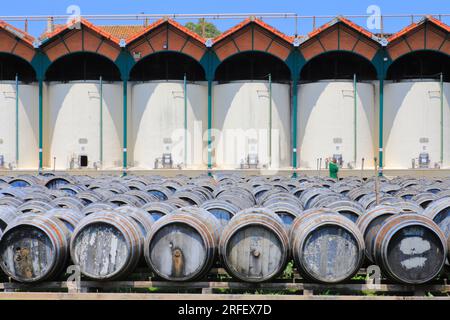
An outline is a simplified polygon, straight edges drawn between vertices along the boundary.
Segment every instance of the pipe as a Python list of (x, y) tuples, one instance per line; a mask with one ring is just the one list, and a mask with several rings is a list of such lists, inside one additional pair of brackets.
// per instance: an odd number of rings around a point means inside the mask
[(16, 137), (16, 167), (18, 167), (19, 157), (19, 85), (18, 74), (16, 74), (15, 81), (15, 89), (16, 93), (15, 102), (16, 124), (16, 133), (15, 131)]
[(357, 90), (356, 75), (355, 73), (353, 77), (354, 105), (354, 164), (356, 168), (357, 156)]
[(444, 119), (443, 94), (443, 88), (444, 90), (443, 83), (443, 74), (441, 71), (440, 78), (440, 160), (441, 168), (443, 167), (444, 155)]
[(298, 131), (297, 116), (298, 108), (297, 104), (298, 98), (297, 81), (297, 77), (294, 77), (293, 80), (292, 88), (293, 92), (292, 97), (292, 111), (293, 109), (292, 116), (292, 166), (295, 171), (297, 168), (297, 129)]
[(100, 95), (100, 163), (102, 166), (103, 162), (103, 80), (101, 75), (100, 78), (100, 89), (99, 87)]
[(184, 90), (184, 131), (185, 129), (184, 136), (184, 162), (185, 168), (187, 165), (187, 151), (188, 147), (187, 138), (188, 127), (187, 116), (187, 77), (185, 72), (184, 77), (184, 84), (183, 82)]
[(211, 134), (212, 126), (212, 80), (208, 78), (208, 129), (207, 133), (208, 137), (207, 147), (208, 155), (208, 169), (209, 171), (212, 167), (212, 146), (211, 148), (212, 140)]
[(38, 106), (39, 112), (39, 164), (38, 168), (39, 173), (41, 173), (43, 168), (43, 80), (39, 78), (39, 108)]
[(272, 77), (270, 72), (268, 76), (269, 78), (269, 123), (269, 168), (271, 167), (272, 163)]
[(127, 176), (127, 123), (127, 80), (123, 80), (123, 176)]
[(384, 80), (382, 77), (379, 81), (379, 134), (379, 171), (378, 175), (381, 176), (383, 175), (383, 115), (384, 85)]

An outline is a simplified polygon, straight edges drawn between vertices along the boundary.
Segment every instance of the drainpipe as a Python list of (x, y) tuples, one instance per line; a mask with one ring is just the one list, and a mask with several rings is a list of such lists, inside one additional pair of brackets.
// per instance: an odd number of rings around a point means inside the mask
[(384, 80), (382, 76), (379, 81), (379, 170), (378, 175), (381, 176), (383, 175), (383, 115), (384, 85)]
[(270, 72), (268, 76), (269, 78), (269, 123), (269, 168), (271, 167), (272, 163), (272, 77)]
[(208, 159), (208, 170), (212, 170), (212, 146), (211, 148), (212, 140), (211, 134), (212, 126), (212, 79), (209, 78), (208, 81), (208, 129), (207, 133), (208, 137), (207, 145)]
[(39, 107), (38, 105), (39, 113), (39, 163), (38, 169), (40, 175), (41, 174), (43, 169), (43, 80), (39, 79), (38, 83), (39, 89)]
[(355, 166), (356, 168), (357, 156), (357, 90), (356, 75), (355, 73), (353, 77), (354, 105), (354, 160)]
[(443, 74), (441, 71), (440, 78), (440, 158), (441, 168), (443, 167), (444, 153), (444, 120), (443, 95), (443, 88), (444, 90), (443, 83)]
[(184, 97), (184, 131), (185, 129), (184, 136), (184, 162), (185, 168), (187, 165), (187, 151), (188, 147), (187, 138), (188, 125), (187, 118), (187, 77), (185, 72), (183, 81), (184, 81), (183, 85)]
[(99, 87), (100, 95), (100, 164), (102, 167), (103, 163), (103, 83), (102, 76), (100, 76), (100, 89)]
[(19, 83), (18, 74), (16, 74), (15, 81), (15, 89), (16, 93), (15, 102), (16, 124), (16, 133), (15, 131), (16, 137), (16, 167), (18, 167), (19, 159)]
[[(292, 145), (292, 166), (294, 170), (296, 170), (297, 168), (297, 115), (298, 107), (297, 103), (298, 95), (297, 84), (298, 86), (298, 81), (297, 76), (293, 77), (292, 86), (292, 104), (293, 104), (292, 108), (293, 112), (292, 113)], [(295, 171), (294, 171), (294, 172), (293, 176), (296, 177), (297, 175)]]
[(127, 81), (125, 78), (123, 81), (123, 176), (127, 176)]

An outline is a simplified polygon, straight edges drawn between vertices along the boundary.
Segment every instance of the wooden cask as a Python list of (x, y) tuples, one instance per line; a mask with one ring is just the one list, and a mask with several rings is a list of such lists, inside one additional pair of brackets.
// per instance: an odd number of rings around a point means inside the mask
[(374, 251), (375, 262), (379, 265), (385, 275), (395, 281), (407, 284), (423, 284), (435, 278), (441, 271), (444, 266), (447, 254), (447, 240), (444, 234), (434, 222), (429, 218), (423, 215), (404, 213), (392, 216), (385, 220), (378, 233), (375, 240)]
[(85, 215), (80, 212), (80, 211), (75, 209), (61, 208), (57, 208), (49, 210), (45, 214), (45, 215), (58, 218), (58, 219), (64, 223), (67, 229), (72, 233), (75, 228), (85, 216)]
[(155, 221), (166, 215), (170, 213), (178, 208), (177, 206), (167, 201), (163, 201), (161, 202), (149, 202), (140, 208), (144, 210), (152, 216)]
[(287, 262), (289, 246), (288, 241), (288, 236), (282, 221), (275, 213), (266, 208), (252, 208), (241, 211), (232, 218), (227, 226), (223, 230), (219, 245), (219, 252), (222, 263), (230, 275), (240, 280), (248, 282), (259, 282), (268, 281), (275, 278), (284, 271)]
[(20, 215), (19, 211), (18, 213), (15, 207), (6, 205), (0, 205), (0, 229), (1, 231), (5, 230), (8, 225), (14, 220), (18, 217), (20, 216)]
[(215, 216), (223, 227), (226, 226), (235, 214), (241, 210), (238, 206), (223, 200), (215, 199), (213, 200), (209, 200), (203, 203), (200, 207), (206, 210)]
[(450, 197), (445, 197), (434, 201), (429, 204), (422, 214), (430, 218), (437, 224), (448, 238), (450, 235)]
[(80, 266), (81, 273), (87, 277), (96, 280), (111, 280), (126, 276), (135, 268), (142, 254), (142, 237), (137, 223), (129, 216), (112, 211), (100, 211), (91, 214), (83, 219), (77, 226), (73, 232), (70, 247), (70, 251), (72, 260), (75, 264)]
[(216, 258), (217, 246), (220, 234), (220, 223), (213, 215), (204, 209), (193, 207), (185, 207), (174, 211), (155, 222), (152, 227), (146, 238), (144, 248), (144, 255), (148, 265), (154, 273), (165, 280), (174, 281), (189, 281), (199, 279), (205, 276), (211, 268)]
[(0, 240), (0, 265), (2, 269), (8, 276), (17, 281), (29, 283), (47, 280), (51, 280), (55, 277), (61, 274), (67, 264), (69, 253), (69, 249), (70, 233), (63, 223), (55, 217), (35, 214), (25, 214), (24, 216), (14, 220), (5, 230)]
[(347, 200), (339, 200), (326, 204), (326, 208), (332, 209), (330, 210), (335, 211), (344, 216), (353, 222), (357, 223), (355, 222), (359, 219), (358, 218), (364, 215), (365, 211), (365, 210), (360, 203)]
[(374, 253), (374, 244), (376, 236), (381, 226), (387, 218), (393, 215), (401, 213), (399, 209), (395, 207), (386, 205), (380, 205), (373, 208), (368, 211), (362, 216), (357, 220), (357, 225), (361, 232), (363, 236), (365, 244), (365, 254), (367, 259), (373, 263), (375, 262)]
[(364, 258), (364, 240), (362, 235), (354, 223), (347, 218), (335, 212), (327, 211), (329, 212), (317, 211), (297, 218), (293, 223), (290, 234), (290, 238), (291, 252), (298, 270), (305, 278), (324, 283), (335, 283), (344, 281), (351, 278), (357, 273), (361, 266)]

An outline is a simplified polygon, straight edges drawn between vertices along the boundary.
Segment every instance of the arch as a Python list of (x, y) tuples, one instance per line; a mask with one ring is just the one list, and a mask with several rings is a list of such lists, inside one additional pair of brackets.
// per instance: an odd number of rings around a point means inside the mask
[(307, 39), (300, 45), (300, 51), (304, 58), (308, 61), (321, 54), (332, 51), (348, 51), (362, 56), (371, 61), (375, 56), (381, 45), (375, 40), (376, 38), (373, 34), (350, 21), (342, 17), (338, 17), (309, 34)]
[(311, 59), (300, 69), (300, 80), (307, 81), (315, 81), (329, 79), (352, 79), (355, 73), (358, 80), (377, 80), (377, 72), (374, 64), (364, 56), (353, 51), (341, 50), (331, 50), (318, 54)]
[(144, 30), (128, 39), (127, 40), (127, 49), (132, 56), (138, 61), (143, 59), (149, 55), (160, 52), (172, 51), (184, 54), (200, 62), (206, 51), (206, 48), (204, 44), (205, 39), (196, 34), (178, 23), (170, 19), (167, 20), (161, 19), (145, 28)]
[(36, 81), (36, 73), (32, 65), (25, 59), (17, 55), (9, 53), (4, 52), (0, 52), (0, 81), (7, 80), (15, 80), (16, 73), (19, 80), (27, 83)]
[(414, 23), (396, 33), (387, 39), (388, 41), (387, 51), (392, 61), (393, 61), (408, 53), (421, 50), (428, 50), (439, 51), (450, 56), (450, 39), (448, 36), (450, 28), (438, 20), (431, 17), (428, 17), (417, 23)]
[(150, 54), (136, 62), (130, 71), (130, 81), (168, 80), (182, 80), (185, 73), (188, 81), (204, 81), (206, 77), (204, 68), (196, 59), (189, 55), (178, 51), (158, 51)]
[(34, 38), (27, 33), (3, 21), (0, 21), (0, 52), (12, 54), (17, 56), (31, 63), (31, 62), (36, 54), (33, 44)]
[(85, 80), (98, 80), (101, 75), (104, 81), (120, 81), (121, 77), (120, 72), (116, 64), (111, 60), (101, 54), (83, 51), (79, 51), (64, 55), (51, 63), (48, 67), (45, 73), (45, 80), (50, 81), (62, 81)]
[(291, 72), (284, 60), (273, 54), (262, 51), (248, 50), (250, 51), (239, 52), (229, 56), (218, 65), (215, 71), (215, 80), (222, 82), (240, 80), (267, 80), (269, 72), (270, 73), (274, 82), (289, 82), (291, 77)]
[(282, 60), (286, 60), (292, 51), (292, 46), (291, 44), (293, 39), (258, 19), (247, 19), (230, 29), (218, 37), (214, 39), (213, 49), (220, 61), (223, 61), (238, 53), (249, 51), (259, 51), (268, 53), (277, 57)]
[(450, 81), (450, 55), (440, 51), (434, 50), (417, 50), (408, 52), (398, 57), (391, 63), (386, 72), (388, 80), (415, 79), (423, 79), (438, 78), (441, 72), (443, 73), (444, 81)]

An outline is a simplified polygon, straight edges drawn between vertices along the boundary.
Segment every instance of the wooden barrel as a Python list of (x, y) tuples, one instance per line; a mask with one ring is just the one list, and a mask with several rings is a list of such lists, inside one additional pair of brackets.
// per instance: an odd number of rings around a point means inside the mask
[(21, 214), (17, 212), (16, 208), (12, 206), (2, 205), (0, 207), (0, 229), (1, 231), (5, 230), (8, 225), (19, 216)]
[(299, 216), (302, 212), (301, 207), (298, 206), (290, 202), (285, 202), (281, 201), (283, 202), (272, 203), (266, 206), (265, 207), (271, 210), (280, 217), (283, 222), (283, 223), (287, 229), (290, 229), (291, 225), (295, 218)]
[(130, 217), (135, 220), (135, 221), (138, 225), (142, 235), (143, 241), (144, 241), (147, 234), (150, 230), (155, 220), (149, 213), (141, 208), (138, 208), (130, 206), (121, 206), (117, 208), (113, 211), (124, 214)]
[(215, 216), (223, 227), (227, 225), (231, 219), (236, 213), (240, 211), (239, 207), (229, 202), (217, 199), (209, 200), (203, 203), (200, 207), (206, 210)]
[(125, 193), (125, 195), (130, 195), (135, 197), (141, 200), (143, 204), (160, 200), (155, 196), (147, 193), (147, 192), (139, 190), (130, 190)]
[(174, 211), (170, 214), (163, 217), (154, 223), (151, 230), (146, 237), (144, 248), (144, 255), (148, 265), (154, 273), (165, 280), (174, 281), (188, 281), (198, 279), (204, 277), (209, 271), (215, 261), (220, 230), (220, 225), (218, 220), (210, 213), (204, 209), (193, 207), (185, 207)]
[(54, 206), (50, 203), (39, 200), (32, 200), (24, 203), (17, 208), (18, 211), (23, 213), (28, 212), (38, 212), (43, 213), (54, 208)]
[(4, 197), (0, 197), (0, 205), (4, 205), (9, 206), (16, 207), (16, 208), (23, 204), (24, 202), (23, 200), (19, 198), (15, 198), (10, 196), (2, 196)]
[(118, 194), (111, 197), (106, 200), (108, 203), (112, 203), (117, 205), (120, 206), (126, 205), (136, 207), (140, 207), (145, 204), (145, 202), (138, 198), (132, 195), (124, 194)]
[(72, 196), (63, 196), (65, 197), (60, 197), (55, 199), (51, 201), (51, 205), (55, 207), (73, 209), (79, 211), (83, 209), (84, 207), (82, 200)]
[(423, 192), (419, 193), (410, 199), (412, 200), (422, 207), (424, 209), (426, 209), (428, 205), (432, 202), (437, 199), (437, 197), (434, 193), (428, 192)]
[(66, 208), (56, 208), (50, 210), (45, 213), (45, 215), (58, 218), (58, 219), (64, 223), (67, 229), (72, 233), (75, 228), (85, 216), (85, 215), (80, 212), (79, 210)]
[(73, 233), (70, 245), (70, 251), (72, 260), (75, 264), (80, 266), (81, 273), (87, 277), (96, 280), (110, 280), (119, 278), (127, 275), (134, 270), (142, 254), (142, 239), (138, 225), (132, 218), (126, 215), (111, 211), (101, 211), (92, 214), (86, 217), (78, 224)]
[(349, 200), (338, 200), (327, 204), (326, 208), (330, 209), (333, 211), (335, 211), (351, 220), (351, 221), (356, 223), (359, 217), (363, 216), (365, 212), (365, 209), (358, 202), (354, 202)]
[(324, 283), (335, 283), (344, 281), (354, 276), (358, 271), (363, 263), (364, 255), (364, 240), (362, 234), (353, 222), (339, 214), (335, 212), (327, 211), (329, 212), (312, 212), (307, 215), (303, 215), (294, 220), (291, 228), (290, 237), (291, 252), (298, 270), (305, 278)]
[(81, 212), (86, 216), (96, 212), (112, 210), (117, 207), (117, 205), (112, 203), (97, 202), (95, 203), (90, 204), (83, 208)]
[(374, 253), (374, 244), (375, 238), (381, 226), (386, 219), (393, 215), (401, 213), (399, 209), (395, 207), (387, 205), (380, 205), (373, 208), (368, 211), (357, 220), (357, 225), (361, 232), (363, 236), (365, 244), (365, 250), (366, 258), (373, 263), (375, 262)]
[(378, 233), (375, 240), (374, 251), (375, 262), (379, 265), (385, 275), (395, 281), (407, 284), (423, 284), (435, 278), (441, 271), (445, 263), (447, 252), (447, 240), (444, 234), (434, 222), (429, 218), (424, 215), (403, 213), (404, 214), (395, 215), (385, 220)]
[(445, 197), (440, 199), (436, 200), (429, 204), (427, 208), (424, 210), (422, 214), (430, 218), (437, 224), (448, 238), (450, 235), (450, 197)]
[(156, 197), (161, 201), (167, 200), (172, 194), (172, 191), (169, 189), (165, 187), (158, 185), (157, 185), (152, 184), (147, 186), (145, 191), (150, 194)]
[(0, 240), (0, 265), (2, 269), (8, 276), (17, 281), (27, 283), (50, 280), (62, 273), (67, 263), (69, 255), (69, 243), (70, 235), (69, 231), (61, 221), (56, 218), (43, 215), (25, 215), (18, 219), (14, 220), (5, 230)]
[(270, 210), (265, 208), (252, 208), (241, 211), (232, 218), (227, 226), (223, 230), (219, 246), (219, 252), (222, 263), (230, 275), (240, 280), (248, 282), (261, 282), (276, 278), (279, 274), (283, 272), (287, 263), (289, 246), (287, 233), (280, 218)]
[(177, 206), (167, 201), (163, 201), (165, 202), (152, 202), (148, 203), (141, 207), (141, 209), (145, 210), (147, 212), (152, 216), (155, 221), (166, 215), (170, 213), (178, 208)]

